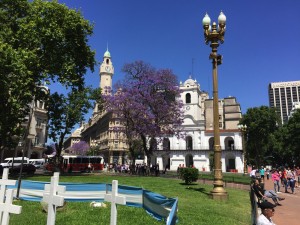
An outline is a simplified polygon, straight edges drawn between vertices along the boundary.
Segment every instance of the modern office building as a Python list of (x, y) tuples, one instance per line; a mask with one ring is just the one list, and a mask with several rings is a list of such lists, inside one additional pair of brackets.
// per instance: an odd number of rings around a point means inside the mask
[(286, 123), (292, 111), (294, 103), (299, 102), (300, 102), (300, 81), (289, 81), (287, 82), (274, 82), (269, 84), (269, 106), (276, 109), (277, 113), (281, 116), (282, 123)]

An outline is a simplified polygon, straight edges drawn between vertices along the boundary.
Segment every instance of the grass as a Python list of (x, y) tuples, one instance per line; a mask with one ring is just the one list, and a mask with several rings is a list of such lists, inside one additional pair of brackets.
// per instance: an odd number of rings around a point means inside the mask
[[(226, 188), (229, 195), (229, 200), (225, 202), (216, 201), (209, 198), (209, 193), (212, 189), (212, 185), (207, 185), (196, 183), (186, 186), (181, 180), (175, 179), (158, 177), (114, 176), (104, 174), (77, 176), (60, 176), (60, 182), (67, 182), (102, 183), (110, 183), (114, 180), (118, 180), (120, 185), (125, 185), (141, 187), (150, 191), (155, 192), (170, 197), (179, 197), (178, 212), (178, 225), (197, 225), (201, 224), (208, 225), (248, 225), (251, 223), (250, 216), (250, 203), (248, 191)], [(94, 225), (106, 225), (110, 223), (110, 207), (104, 208), (91, 208), (88, 202), (68, 202), (65, 209), (56, 215), (56, 224), (71, 225), (81, 225), (85, 224)], [(10, 224), (19, 225), (33, 225), (46, 224), (47, 214), (42, 212), (42, 208), (39, 202), (19, 201), (15, 201), (14, 204), (23, 206), (21, 215), (11, 215)], [(148, 225), (165, 224), (165, 222), (156, 220), (147, 214), (145, 209), (126, 206), (118, 206), (118, 216), (117, 223), (121, 225)], [(31, 180), (50, 181), (50, 176), (36, 176), (28, 178)]]

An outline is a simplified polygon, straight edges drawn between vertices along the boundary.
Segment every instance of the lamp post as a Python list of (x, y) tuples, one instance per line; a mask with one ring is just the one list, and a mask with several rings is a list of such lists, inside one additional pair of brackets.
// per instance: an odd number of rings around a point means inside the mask
[(222, 56), (217, 54), (217, 50), (220, 41), (221, 45), (224, 41), (226, 18), (222, 11), (221, 12), (218, 18), (218, 27), (214, 21), (211, 28), (210, 24), (211, 20), (207, 13), (202, 21), (204, 30), (205, 43), (208, 45), (210, 42), (210, 47), (212, 48), (212, 52), (210, 54), (209, 59), (212, 59), (213, 69), (213, 104), (214, 138), (214, 181), (213, 183), (214, 187), (210, 194), (213, 199), (227, 200), (228, 195), (223, 186), (223, 180), (221, 164), (221, 149), (220, 144), (219, 121), (218, 93), (218, 85), (217, 66), (222, 63)]
[(249, 173), (247, 171), (247, 162), (246, 155), (245, 140), (245, 135), (247, 128), (247, 126), (242, 124), (240, 124), (239, 123), (238, 128), (241, 132), (242, 134), (242, 144), (243, 154), (244, 170), (244, 174), (245, 174)]

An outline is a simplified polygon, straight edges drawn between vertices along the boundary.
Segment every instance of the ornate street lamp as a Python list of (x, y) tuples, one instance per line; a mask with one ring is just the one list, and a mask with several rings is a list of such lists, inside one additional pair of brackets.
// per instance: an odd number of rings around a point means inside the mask
[(244, 174), (245, 174), (249, 173), (247, 171), (247, 165), (246, 154), (245, 139), (245, 134), (247, 129), (247, 125), (240, 124), (239, 123), (238, 128), (241, 131), (242, 135), (242, 142), (243, 154), (244, 170)]
[(217, 50), (220, 41), (221, 45), (224, 41), (226, 18), (222, 11), (221, 12), (218, 18), (218, 27), (214, 21), (211, 28), (210, 24), (211, 20), (207, 13), (202, 21), (204, 30), (205, 41), (206, 45), (210, 43), (210, 47), (212, 48), (212, 52), (210, 54), (209, 59), (212, 59), (213, 69), (213, 104), (214, 138), (214, 181), (213, 183), (214, 187), (210, 194), (213, 199), (227, 200), (228, 195), (223, 186), (223, 181), (221, 163), (221, 149), (220, 144), (219, 121), (218, 93), (218, 85), (217, 66), (222, 63), (222, 56), (217, 54)]

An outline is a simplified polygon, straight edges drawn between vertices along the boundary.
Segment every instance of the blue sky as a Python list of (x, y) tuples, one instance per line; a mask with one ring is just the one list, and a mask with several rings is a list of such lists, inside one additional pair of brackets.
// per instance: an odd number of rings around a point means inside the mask
[[(178, 80), (185, 81), (190, 75), (200, 83), (201, 89), (208, 92), (212, 97), (212, 64), (208, 58), (212, 49), (204, 41), (202, 19), (207, 11), (212, 21), (217, 21), (221, 9), (227, 18), (225, 41), (218, 49), (218, 53), (223, 55), (223, 64), (218, 68), (219, 82), (219, 98), (234, 96), (241, 105), (244, 114), (248, 108), (268, 105), (268, 86), (269, 82), (291, 81), (300, 80), (300, 75), (298, 66), (300, 62), (300, 0), (288, 0), (284, 1), (272, 0), (167, 0), (59, 0), (60, 3), (65, 3), (68, 7), (80, 10), (85, 18), (91, 21), (94, 25), (94, 34), (90, 38), (90, 45), (96, 52), (96, 58), (98, 62), (102, 62), (102, 58), (108, 44), (115, 70), (114, 81), (124, 78), (121, 69), (124, 64), (138, 60), (142, 60), (157, 68), (169, 68), (178, 76)], [(93, 73), (89, 72), (86, 77), (87, 84), (91, 84), (95, 87), (99, 87), (99, 65)]]

